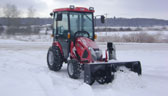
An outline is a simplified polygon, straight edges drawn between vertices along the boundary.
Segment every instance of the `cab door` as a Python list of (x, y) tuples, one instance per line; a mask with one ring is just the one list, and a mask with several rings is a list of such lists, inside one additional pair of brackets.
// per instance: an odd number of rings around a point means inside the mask
[[(63, 50), (64, 58), (67, 59), (69, 55), (69, 44), (68, 35), (69, 31), (68, 20), (68, 13), (64, 12), (60, 13), (56, 13), (58, 14), (62, 14), (61, 20), (62, 18), (62, 20), (57, 21), (57, 25), (56, 23), (57, 27), (57, 31), (56, 29), (57, 33), (56, 32), (57, 36), (56, 34), (57, 41), (61, 44)], [(58, 15), (57, 16), (58, 18)]]

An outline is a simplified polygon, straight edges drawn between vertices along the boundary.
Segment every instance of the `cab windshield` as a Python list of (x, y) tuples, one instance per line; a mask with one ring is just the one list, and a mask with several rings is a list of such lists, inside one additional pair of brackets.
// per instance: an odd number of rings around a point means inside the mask
[(92, 40), (93, 36), (93, 20), (92, 13), (84, 13), (70, 12), (70, 26), (71, 30), (70, 28), (71, 32), (72, 39), (73, 38), (75, 33), (78, 32), (79, 32), (83, 31), (88, 32), (89, 36), (89, 38), (91, 38)]

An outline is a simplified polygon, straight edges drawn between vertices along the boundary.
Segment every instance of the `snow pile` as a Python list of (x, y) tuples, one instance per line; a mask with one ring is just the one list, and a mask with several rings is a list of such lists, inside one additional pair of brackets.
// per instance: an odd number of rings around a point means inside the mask
[(75, 96), (94, 96), (93, 90), (90, 85), (84, 83), (78, 87), (79, 88), (75, 90), (74, 93)]
[[(114, 74), (115, 76), (114, 81), (113, 79), (112, 83), (107, 84), (103, 85), (98, 85), (100, 84), (94, 85), (93, 84), (94, 93), (95, 91), (95, 96), (113, 96), (111, 95), (116, 96), (135, 96), (131, 94), (133, 94), (144, 89), (145, 87), (146, 89), (146, 84), (144, 80), (143, 81), (142, 77), (137, 75), (138, 74), (131, 71), (124, 67), (121, 67), (119, 71), (118, 71)], [(138, 96), (137, 93), (136, 96)]]
[(112, 83), (113, 88), (116, 88), (120, 90), (126, 90), (127, 88), (131, 89), (140, 88), (144, 88), (145, 87), (144, 80), (143, 82), (142, 77), (137, 75), (137, 73), (130, 71), (128, 71), (130, 70), (124, 67), (120, 67), (122, 68), (118, 69), (123, 71), (117, 71), (115, 74), (115, 78), (113, 82)]

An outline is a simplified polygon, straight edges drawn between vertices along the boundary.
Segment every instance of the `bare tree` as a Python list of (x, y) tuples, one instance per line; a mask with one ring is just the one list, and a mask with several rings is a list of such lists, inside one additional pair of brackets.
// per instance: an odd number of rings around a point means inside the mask
[(26, 25), (27, 26), (26, 31), (27, 29), (27, 34), (31, 35), (32, 34), (38, 34), (39, 32), (39, 28), (36, 26), (31, 26), (36, 24), (36, 21), (34, 17), (36, 13), (36, 9), (32, 6), (30, 6), (29, 8), (28, 6), (27, 12), (27, 16), (29, 19), (29, 20)]
[(0, 18), (2, 15), (2, 6), (0, 4)]
[(11, 4), (6, 4), (4, 8), (3, 9), (4, 17), (11, 18), (17, 18), (20, 14), (20, 12), (15, 5)]
[(21, 24), (20, 23), (20, 17), (19, 19), (20, 11), (16, 8), (18, 7), (12, 4), (6, 4), (3, 8), (3, 14), (6, 19), (8, 29), (7, 27), (7, 29), (6, 33), (9, 34), (13, 35), (18, 32), (20, 31), (19, 28)]
[(28, 17), (34, 17), (35, 15), (36, 10), (35, 10), (32, 6), (28, 8), (28, 15), (27, 13)]
[(7, 4), (3, 7), (3, 11), (4, 17), (6, 17), (7, 22), (7, 26), (15, 26), (20, 24), (19, 20), (18, 16), (19, 18), (20, 12), (15, 5), (11, 4)]

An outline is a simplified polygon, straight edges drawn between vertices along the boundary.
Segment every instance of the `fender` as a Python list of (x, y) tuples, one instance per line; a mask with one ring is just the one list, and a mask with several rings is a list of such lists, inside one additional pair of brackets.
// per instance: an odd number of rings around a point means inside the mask
[(52, 46), (56, 46), (60, 49), (62, 56), (64, 56), (63, 53), (62, 47), (60, 43), (58, 41), (54, 41), (52, 45)]
[(73, 51), (74, 45), (74, 44), (71, 40), (70, 47), (70, 54), (71, 60), (73, 58), (77, 59), (77, 58), (74, 52), (73, 53), (74, 49)]
[[(91, 39), (84, 37), (78, 37), (76, 40), (76, 41), (75, 45), (72, 46), (75, 46), (77, 52), (80, 58), (80, 63), (89, 63), (94, 62), (94, 61), (91, 56), (91, 51), (87, 48), (91, 47), (92, 48), (97, 48), (99, 47), (95, 44), (97, 43), (94, 43)], [(85, 54), (86, 57), (83, 57), (85, 53), (86, 55), (87, 53), (87, 57)]]

